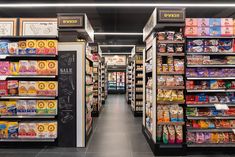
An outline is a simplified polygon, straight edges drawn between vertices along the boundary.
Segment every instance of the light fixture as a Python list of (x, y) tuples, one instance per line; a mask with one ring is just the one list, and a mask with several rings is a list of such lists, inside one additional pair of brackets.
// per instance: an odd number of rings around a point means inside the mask
[(124, 8), (122, 7), (134, 8), (139, 7), (146, 8), (146, 7), (150, 8), (159, 7), (220, 7), (235, 7), (235, 3), (4, 3), (0, 3), (0, 8), (27, 8), (46, 7), (84, 7), (88, 8), (95, 7), (117, 7)]
[(94, 35), (105, 35), (120, 36), (126, 35), (131, 36), (142, 36), (143, 34), (144, 33), (140, 33), (134, 32), (136, 33), (130, 32), (95, 32)]

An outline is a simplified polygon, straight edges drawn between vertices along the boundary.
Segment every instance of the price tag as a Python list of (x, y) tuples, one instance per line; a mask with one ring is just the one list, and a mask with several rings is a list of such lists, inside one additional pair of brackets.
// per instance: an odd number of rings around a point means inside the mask
[(229, 108), (227, 104), (214, 104), (214, 105), (217, 111), (218, 110), (229, 110)]

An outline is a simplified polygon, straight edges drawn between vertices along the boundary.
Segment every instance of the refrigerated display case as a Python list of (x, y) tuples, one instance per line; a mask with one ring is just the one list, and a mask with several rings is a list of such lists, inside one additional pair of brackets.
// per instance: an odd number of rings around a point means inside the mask
[(126, 76), (125, 72), (109, 72), (108, 75), (108, 93), (111, 94), (124, 94), (125, 92), (125, 74)]

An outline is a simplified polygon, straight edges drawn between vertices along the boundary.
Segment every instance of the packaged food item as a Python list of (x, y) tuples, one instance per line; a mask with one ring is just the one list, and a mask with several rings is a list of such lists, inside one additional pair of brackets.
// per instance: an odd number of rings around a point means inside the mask
[(158, 47), (158, 51), (161, 53), (166, 53), (166, 44), (159, 44)]
[(46, 50), (47, 42), (46, 40), (37, 40), (36, 54), (46, 54)]
[(196, 134), (191, 132), (187, 132), (187, 143), (192, 144), (190, 143), (195, 143), (196, 141)]
[(17, 115), (27, 115), (27, 101), (25, 100), (17, 100), (16, 106), (17, 110)]
[(4, 96), (8, 95), (7, 82), (8, 81), (0, 81), (0, 96)]
[(0, 75), (9, 75), (10, 71), (10, 63), (7, 61), (0, 61)]
[(7, 125), (8, 134), (8, 138), (17, 138), (18, 136), (18, 122), (8, 122)]
[(21, 122), (19, 123), (18, 134), (19, 139), (20, 138), (24, 138), (28, 136), (27, 134), (29, 129), (28, 127), (28, 123), (25, 123)]
[(196, 27), (198, 26), (198, 18), (187, 18), (185, 19), (186, 23), (186, 26), (193, 27), (191, 26)]
[(40, 96), (47, 96), (48, 92), (48, 85), (47, 87), (48, 83), (45, 81), (37, 81), (36, 87), (37, 85), (36, 91), (37, 89), (37, 95)]
[(173, 126), (167, 126), (169, 134), (169, 140), (168, 138), (169, 144), (174, 144), (176, 139), (175, 132), (175, 130)]
[(36, 124), (37, 130), (36, 129), (37, 138), (46, 138), (47, 136), (47, 130), (48, 126), (47, 123), (38, 123)]
[(1, 41), (0, 42), (0, 55), (3, 54), (8, 54), (9, 53), (8, 50), (8, 41), (3, 41), (5, 40)]
[(184, 113), (183, 115), (184, 112), (182, 107), (180, 105), (178, 108), (178, 113), (177, 117), (178, 121), (183, 122), (184, 120)]
[(198, 27), (198, 35), (201, 36), (209, 36), (210, 35), (209, 31), (210, 33), (209, 28), (210, 27)]
[(47, 73), (50, 75), (57, 75), (58, 71), (57, 73), (58, 69), (58, 64), (56, 60), (48, 60), (47, 63)]
[(28, 72), (27, 70), (28, 74), (32, 75), (37, 74), (37, 61), (31, 60), (29, 61), (28, 62)]
[(224, 27), (232, 27), (233, 25), (233, 18), (221, 18), (221, 26)]
[(36, 110), (37, 102), (36, 100), (28, 100), (27, 103), (27, 114), (30, 115), (35, 115), (36, 114)]
[(174, 40), (174, 38), (175, 32), (173, 31), (170, 31), (166, 32), (166, 39), (169, 40)]
[(7, 109), (6, 102), (4, 101), (0, 101), (0, 115), (7, 115)]
[(19, 50), (19, 55), (26, 55), (27, 54), (26, 49), (27, 46), (26, 41), (20, 41), (18, 42)]
[(197, 36), (198, 32), (198, 31), (197, 27), (186, 27), (185, 30), (185, 36)]
[(221, 27), (221, 35), (224, 36), (233, 36), (233, 27)]
[(174, 38), (176, 39), (174, 40), (181, 41), (183, 40), (183, 33), (181, 32), (176, 32)]
[(221, 36), (221, 27), (210, 27), (210, 36)]
[(26, 40), (26, 53), (30, 55), (35, 55), (36, 53), (36, 48), (37, 44), (36, 46), (37, 41), (35, 40)]
[(210, 89), (218, 89), (219, 87), (218, 82), (215, 80), (211, 80), (210, 83)]
[(11, 42), (9, 43), (8, 44), (8, 52), (10, 55), (14, 55), (18, 54), (18, 42)]
[(47, 125), (47, 132), (48, 130), (47, 138), (57, 138), (57, 122), (49, 122)]
[(5, 121), (0, 121), (0, 139), (8, 138), (7, 124), (7, 122)]
[(157, 128), (157, 141), (161, 141), (163, 132), (163, 127), (160, 125), (158, 125)]
[(174, 53), (174, 45), (172, 44), (168, 44), (167, 47), (167, 52), (170, 53)]
[(209, 18), (198, 18), (198, 25), (196, 26), (201, 27), (209, 27)]
[(46, 101), (47, 105), (47, 113), (50, 115), (56, 115), (57, 113), (57, 100), (48, 100)]
[(37, 135), (37, 127), (36, 123), (28, 123), (27, 126), (28, 126), (27, 137), (31, 138), (35, 138)]
[(10, 74), (13, 75), (19, 75), (19, 63), (17, 62), (10, 62)]
[(158, 32), (158, 40), (161, 40), (159, 41), (164, 40), (165, 40), (166, 36), (166, 33), (164, 32)]
[(54, 81), (51, 81), (47, 82), (47, 95), (50, 96), (57, 96), (58, 94), (58, 82)]
[(184, 60), (176, 59), (175, 58), (174, 63), (175, 71), (178, 72), (183, 72), (184, 70)]
[(189, 53), (190, 52), (195, 52), (199, 53), (204, 51), (204, 46), (189, 46), (187, 48)]
[(218, 52), (219, 51), (217, 46), (205, 46), (204, 48), (204, 52)]
[(18, 92), (19, 84), (17, 80), (10, 80), (7, 82), (8, 90), (8, 94), (11, 95), (18, 95)]
[(184, 85), (184, 81), (182, 76), (174, 76), (175, 84), (177, 86), (183, 86)]
[(28, 94), (28, 82), (26, 81), (19, 81), (19, 91), (18, 91), (20, 96), (27, 96)]
[(27, 95), (32, 96), (36, 96), (37, 94), (37, 82), (35, 81), (29, 81), (28, 84), (28, 90)]
[(19, 63), (19, 73), (20, 75), (24, 75), (28, 74), (29, 63), (28, 60), (20, 60)]
[(221, 18), (211, 18), (210, 17), (209, 22), (210, 27), (216, 27), (221, 26)]
[(43, 75), (47, 74), (47, 61), (37, 61), (37, 74), (38, 74), (41, 75), (39, 74)]
[(178, 106), (177, 105), (174, 105), (170, 106), (170, 118), (171, 122), (177, 122), (178, 114)]
[(168, 144), (169, 140), (169, 135), (168, 131), (167, 126), (164, 125), (163, 128), (163, 142), (164, 144)]
[(48, 54), (52, 54), (56, 55), (57, 53), (57, 47), (58, 41), (56, 40), (47, 40), (46, 44), (47, 43), (46, 49), (46, 53)]
[(47, 102), (44, 100), (37, 100), (36, 103), (36, 113), (38, 114), (42, 114), (43, 115), (47, 114)]

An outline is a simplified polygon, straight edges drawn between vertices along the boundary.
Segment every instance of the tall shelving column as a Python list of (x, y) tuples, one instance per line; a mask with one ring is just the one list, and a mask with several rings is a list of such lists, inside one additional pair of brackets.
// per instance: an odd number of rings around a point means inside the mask
[(131, 84), (132, 74), (131, 63), (130, 59), (132, 58), (128, 58), (128, 64), (126, 72), (126, 98), (127, 104), (131, 104), (131, 91), (132, 87)]
[(102, 59), (101, 64), (101, 80), (102, 94), (101, 93), (102, 99), (102, 104), (105, 104), (106, 97), (105, 86), (105, 74), (106, 66), (104, 58), (100, 58)]

